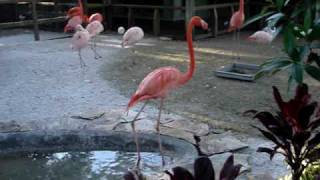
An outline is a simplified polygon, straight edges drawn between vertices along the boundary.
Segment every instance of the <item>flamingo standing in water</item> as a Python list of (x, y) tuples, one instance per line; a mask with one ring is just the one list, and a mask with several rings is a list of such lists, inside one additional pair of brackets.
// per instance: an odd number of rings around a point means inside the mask
[(94, 13), (96, 14), (92, 14), (89, 18), (89, 23), (86, 28), (87, 31), (89, 32), (90, 36), (93, 40), (93, 45), (91, 47), (92, 51), (93, 50), (95, 57), (95, 59), (101, 58), (101, 56), (97, 53), (96, 46), (96, 36), (102, 32), (104, 31), (104, 27), (102, 23), (103, 19), (103, 16), (99, 13)]
[[(179, 70), (173, 67), (163, 67), (155, 70), (150, 73), (143, 79), (138, 88), (131, 98), (127, 106), (127, 111), (139, 102), (145, 102), (131, 123), (132, 129), (134, 135), (137, 151), (137, 162), (136, 167), (139, 172), (139, 165), (141, 157), (140, 154), (139, 143), (136, 131), (135, 130), (135, 122), (140, 114), (143, 110), (150, 99), (160, 99), (160, 105), (158, 117), (156, 126), (156, 130), (158, 135), (158, 139), (159, 147), (162, 158), (162, 166), (165, 166), (161, 141), (160, 132), (160, 124), (161, 112), (163, 107), (163, 103), (164, 99), (170, 91), (178, 87), (183, 85), (189, 81), (192, 77), (195, 70), (195, 61), (193, 45), (192, 38), (192, 33), (194, 26), (201, 27), (206, 30), (208, 29), (208, 24), (198, 16), (194, 16), (196, 17), (192, 17), (189, 23), (187, 31), (187, 38), (190, 60), (188, 71), (185, 73), (180, 72)], [(124, 45), (132, 41), (124, 41), (123, 44)]]
[(80, 63), (81, 68), (85, 67), (86, 65), (82, 58), (81, 54), (81, 50), (86, 47), (87, 47), (90, 39), (90, 35), (88, 31), (81, 26), (83, 25), (77, 25), (76, 28), (76, 32), (73, 36), (71, 40), (72, 48), (73, 49), (77, 50), (78, 52)]
[(240, 30), (243, 24), (245, 19), (244, 8), (244, 0), (240, 0), (239, 6), (239, 10), (233, 13), (233, 14), (229, 22), (229, 25), (228, 32), (234, 32), (234, 40), (236, 39), (237, 43), (238, 41), (237, 54), (237, 58), (240, 59), (239, 53), (240, 43)]

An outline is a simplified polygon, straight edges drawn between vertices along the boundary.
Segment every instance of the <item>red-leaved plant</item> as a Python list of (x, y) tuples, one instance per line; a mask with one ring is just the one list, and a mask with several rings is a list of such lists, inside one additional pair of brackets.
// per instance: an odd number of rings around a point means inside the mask
[(254, 117), (260, 121), (265, 128), (264, 129), (254, 126), (256, 128), (268, 139), (272, 141), (275, 145), (274, 147), (261, 147), (256, 151), (268, 153), (271, 160), (276, 153), (284, 155), (288, 164), (291, 168), (293, 180), (298, 180), (301, 176), (307, 165), (317, 160), (313, 158), (320, 154), (320, 149), (316, 147), (320, 142), (320, 133), (315, 131), (320, 125), (320, 117), (317, 102), (311, 102), (311, 96), (308, 92), (308, 87), (305, 83), (297, 87), (295, 97), (287, 102), (283, 100), (277, 88), (273, 86), (273, 92), (275, 100), (281, 110), (274, 115), (269, 112), (258, 112), (254, 110), (250, 111), (255, 113)]

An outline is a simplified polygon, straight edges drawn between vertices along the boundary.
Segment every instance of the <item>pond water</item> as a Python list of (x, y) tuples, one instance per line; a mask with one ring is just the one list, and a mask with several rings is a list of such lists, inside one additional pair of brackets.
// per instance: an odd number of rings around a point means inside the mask
[[(16, 156), (2, 157), (0, 160), (0, 179), (13, 180), (45, 180), (49, 179), (60, 180), (64, 179), (73, 180), (98, 179), (118, 180), (122, 179), (122, 175), (126, 170), (134, 165), (136, 161), (136, 152), (106, 151), (90, 151), (88, 152), (64, 152), (44, 154), (32, 154), (21, 156)], [(158, 172), (161, 166), (161, 157), (158, 153), (142, 152), (142, 157), (143, 171), (146, 175)], [(167, 163), (173, 160), (169, 157), (165, 157)]]

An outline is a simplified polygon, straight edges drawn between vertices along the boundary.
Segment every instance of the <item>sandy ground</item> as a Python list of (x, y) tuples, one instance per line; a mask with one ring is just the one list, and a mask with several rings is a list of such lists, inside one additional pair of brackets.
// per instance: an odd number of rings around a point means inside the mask
[[(241, 35), (241, 42), (239, 50), (240, 54), (240, 59), (235, 58), (235, 53), (238, 48), (231, 35), (227, 35), (195, 42), (196, 58), (197, 68), (193, 78), (188, 84), (171, 94), (167, 99), (165, 103), (165, 110), (211, 124), (213, 128), (232, 129), (240, 132), (255, 133), (255, 130), (251, 128), (250, 124), (255, 124), (256, 121), (243, 116), (243, 112), (251, 109), (266, 110), (274, 110), (275, 104), (273, 100), (272, 90), (272, 86), (278, 86), (285, 98), (290, 96), (287, 92), (287, 72), (280, 73), (272, 77), (268, 77), (252, 82), (239, 81), (221, 78), (215, 76), (214, 71), (223, 66), (236, 62), (245, 63), (260, 64), (269, 58), (281, 55), (281, 44), (282, 38), (278, 39), (270, 45), (261, 45), (249, 42), (245, 40), (251, 32), (243, 32)], [(188, 64), (188, 53), (186, 43), (182, 41), (162, 41), (154, 39), (147, 39), (145, 44), (141, 44), (132, 48), (132, 50), (121, 50), (117, 57), (114, 57), (113, 61), (102, 67), (103, 77), (117, 87), (124, 96), (129, 97), (135, 90), (140, 81), (150, 72), (154, 69), (164, 66), (173, 66), (185, 71)], [(306, 81), (309, 85), (315, 97), (319, 98), (319, 83), (306, 76)]]
[[(83, 56), (88, 66), (84, 73), (81, 69), (77, 53), (72, 51), (69, 45), (69, 39), (51, 40), (50, 41), (45, 39), (66, 36), (63, 34), (50, 33), (44, 32), (40, 34), (43, 41), (37, 42), (33, 42), (31, 32), (23, 32), (22, 34), (8, 35), (0, 38), (0, 94), (1, 99), (0, 104), (0, 116), (2, 122), (14, 121), (20, 124), (29, 125), (33, 129), (76, 129), (86, 125), (86, 122), (76, 119), (72, 119), (71, 116), (85, 114), (86, 112), (95, 111), (102, 108), (109, 109), (124, 108), (128, 98), (123, 96), (107, 81), (103, 80), (97, 70), (109, 59), (103, 59), (95, 60), (90, 49), (83, 50)], [(106, 48), (100, 54), (106, 58), (120, 50), (110, 48)]]
[[(103, 58), (96, 61), (89, 47), (83, 51), (84, 58), (88, 66), (84, 73), (80, 68), (77, 53), (72, 51), (69, 46), (69, 39), (48, 40), (47, 39), (66, 36), (64, 34), (44, 32), (41, 33), (42, 42), (33, 42), (31, 31), (11, 31), (2, 31), (0, 39), (0, 113), (1, 121), (16, 121), (20, 123), (29, 123), (41, 129), (52, 128), (77, 128), (87, 125), (69, 117), (77, 115), (103, 108), (124, 110), (130, 97), (143, 77), (156, 68), (169, 65), (177, 67), (183, 71), (187, 69), (188, 61), (187, 47), (184, 41), (162, 41), (154, 37), (147, 37), (135, 47), (122, 50), (119, 45), (121, 36), (109, 34), (102, 35), (99, 39), (99, 51)], [(250, 34), (244, 31), (241, 37), (240, 54), (241, 58), (238, 60), (234, 58), (233, 53), (237, 48), (230, 35), (221, 36), (217, 38), (208, 39), (195, 42), (197, 69), (192, 80), (185, 86), (172, 93), (166, 100), (165, 105), (166, 112), (173, 113), (201, 121), (207, 122), (217, 129), (232, 129), (237, 131), (250, 133), (255, 132), (249, 125), (257, 122), (243, 116), (242, 113), (249, 109), (272, 110), (275, 106), (272, 96), (272, 85), (278, 86), (284, 95), (286, 95), (287, 77), (285, 72), (272, 77), (263, 78), (255, 82), (248, 82), (219, 78), (214, 75), (214, 71), (220, 67), (235, 62), (260, 64), (266, 59), (281, 54), (281, 38), (271, 45), (257, 45), (244, 40)], [(315, 92), (314, 96), (319, 97), (318, 89), (320, 84), (307, 78), (307, 82), (311, 85), (310, 89)], [(146, 110), (155, 115), (156, 108), (151, 107)]]
[[(31, 130), (39, 129), (44, 130), (69, 129), (96, 129), (109, 130), (122, 119), (128, 102), (141, 80), (154, 69), (165, 66), (173, 66), (185, 71), (188, 64), (188, 50), (184, 41), (163, 41), (158, 38), (148, 36), (134, 47), (124, 49), (120, 47), (121, 37), (115, 34), (107, 33), (99, 37), (98, 46), (98, 52), (104, 57), (100, 59), (94, 59), (93, 52), (88, 48), (83, 51), (83, 58), (88, 66), (85, 70), (80, 68), (77, 52), (72, 51), (70, 47), (70, 38), (58, 38), (67, 36), (65, 34), (46, 32), (41, 32), (41, 41), (34, 43), (32, 32), (25, 30), (13, 30), (0, 32), (0, 132)], [(215, 77), (214, 71), (221, 67), (235, 62), (260, 64), (268, 58), (281, 55), (281, 39), (278, 39), (270, 45), (258, 45), (244, 40), (251, 32), (243, 32), (241, 36), (240, 59), (235, 59), (233, 54), (238, 48), (232, 40), (232, 34), (194, 42), (197, 68), (192, 80), (187, 84), (171, 94), (165, 101), (165, 113), (164, 120), (168, 117), (175, 120), (185, 122), (184, 127), (198, 129), (190, 122), (209, 125), (208, 131), (212, 131), (229, 134), (224, 130), (234, 130), (228, 138), (240, 140), (251, 147), (237, 153), (244, 156), (252, 167), (253, 173), (272, 172), (277, 178), (285, 172), (282, 160), (277, 160), (273, 166), (268, 166), (269, 160), (266, 154), (263, 159), (255, 153), (257, 147), (266, 141), (251, 135), (257, 133), (249, 124), (258, 124), (256, 121), (242, 115), (246, 111), (251, 109), (266, 110), (275, 110), (271, 86), (278, 86), (285, 98), (291, 95), (286, 93), (287, 85), (287, 72), (283, 72), (272, 77), (266, 77), (255, 82), (246, 82)], [(146, 109), (143, 116), (147, 122), (156, 117), (158, 103), (154, 101)], [(306, 76), (306, 81), (310, 86), (314, 99), (320, 99), (319, 89), (320, 84)], [(106, 113), (104, 117), (93, 121), (87, 121), (71, 118), (80, 115), (85, 116), (98, 115), (101, 111)], [(154, 125), (145, 123), (141, 129), (154, 128)], [(231, 145), (226, 139), (225, 145)], [(134, 113), (130, 113), (129, 118), (133, 117)], [(210, 137), (216, 135), (208, 133)], [(133, 108), (137, 110), (140, 106)], [(213, 138), (208, 140), (217, 140)]]

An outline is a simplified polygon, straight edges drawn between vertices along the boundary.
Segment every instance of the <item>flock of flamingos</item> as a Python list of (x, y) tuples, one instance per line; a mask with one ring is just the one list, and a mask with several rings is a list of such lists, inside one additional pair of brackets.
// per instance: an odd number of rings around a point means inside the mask
[[(141, 160), (138, 136), (135, 129), (135, 122), (147, 104), (150, 99), (160, 99), (160, 105), (158, 117), (156, 125), (156, 129), (158, 136), (159, 147), (162, 158), (162, 167), (165, 163), (163, 156), (163, 150), (160, 135), (160, 121), (163, 104), (165, 98), (169, 92), (187, 83), (192, 77), (195, 70), (195, 58), (193, 46), (192, 33), (194, 27), (198, 27), (207, 30), (209, 25), (204, 20), (197, 16), (191, 18), (187, 27), (187, 31), (186, 35), (190, 59), (188, 70), (184, 73), (173, 67), (162, 67), (155, 70), (150, 73), (143, 79), (135, 93), (132, 96), (127, 106), (127, 110), (128, 110), (140, 102), (145, 102), (144, 103), (133, 120), (131, 121), (131, 125), (136, 145), (137, 155), (137, 161), (135, 167), (129, 172), (135, 177), (140, 177), (141, 174), (140, 169), (140, 160)], [(96, 39), (97, 35), (104, 31), (103, 20), (103, 16), (99, 13), (95, 13), (89, 16), (84, 14), (83, 7), (81, 0), (78, 0), (79, 6), (69, 9), (67, 13), (68, 22), (64, 29), (65, 32), (73, 31), (75, 32), (71, 40), (72, 48), (78, 51), (79, 55), (81, 68), (85, 67), (86, 65), (81, 56), (81, 50), (89, 45), (89, 42), (92, 38), (93, 44), (91, 47), (94, 53), (96, 59), (101, 57), (96, 50)], [(144, 33), (142, 29), (138, 27), (131, 27), (124, 33), (124, 30), (121, 26), (118, 31), (123, 34), (122, 43), (122, 47), (125, 47), (129, 45), (133, 45), (139, 41), (144, 37)], [(228, 32), (237, 32), (238, 42), (239, 40), (239, 32), (245, 20), (244, 9), (244, 0), (240, 0), (239, 10), (234, 13), (231, 18), (229, 24)], [(274, 38), (273, 32), (262, 30), (256, 32), (248, 38), (249, 40), (260, 43), (270, 43)], [(86, 24), (85, 29), (81, 24)]]

